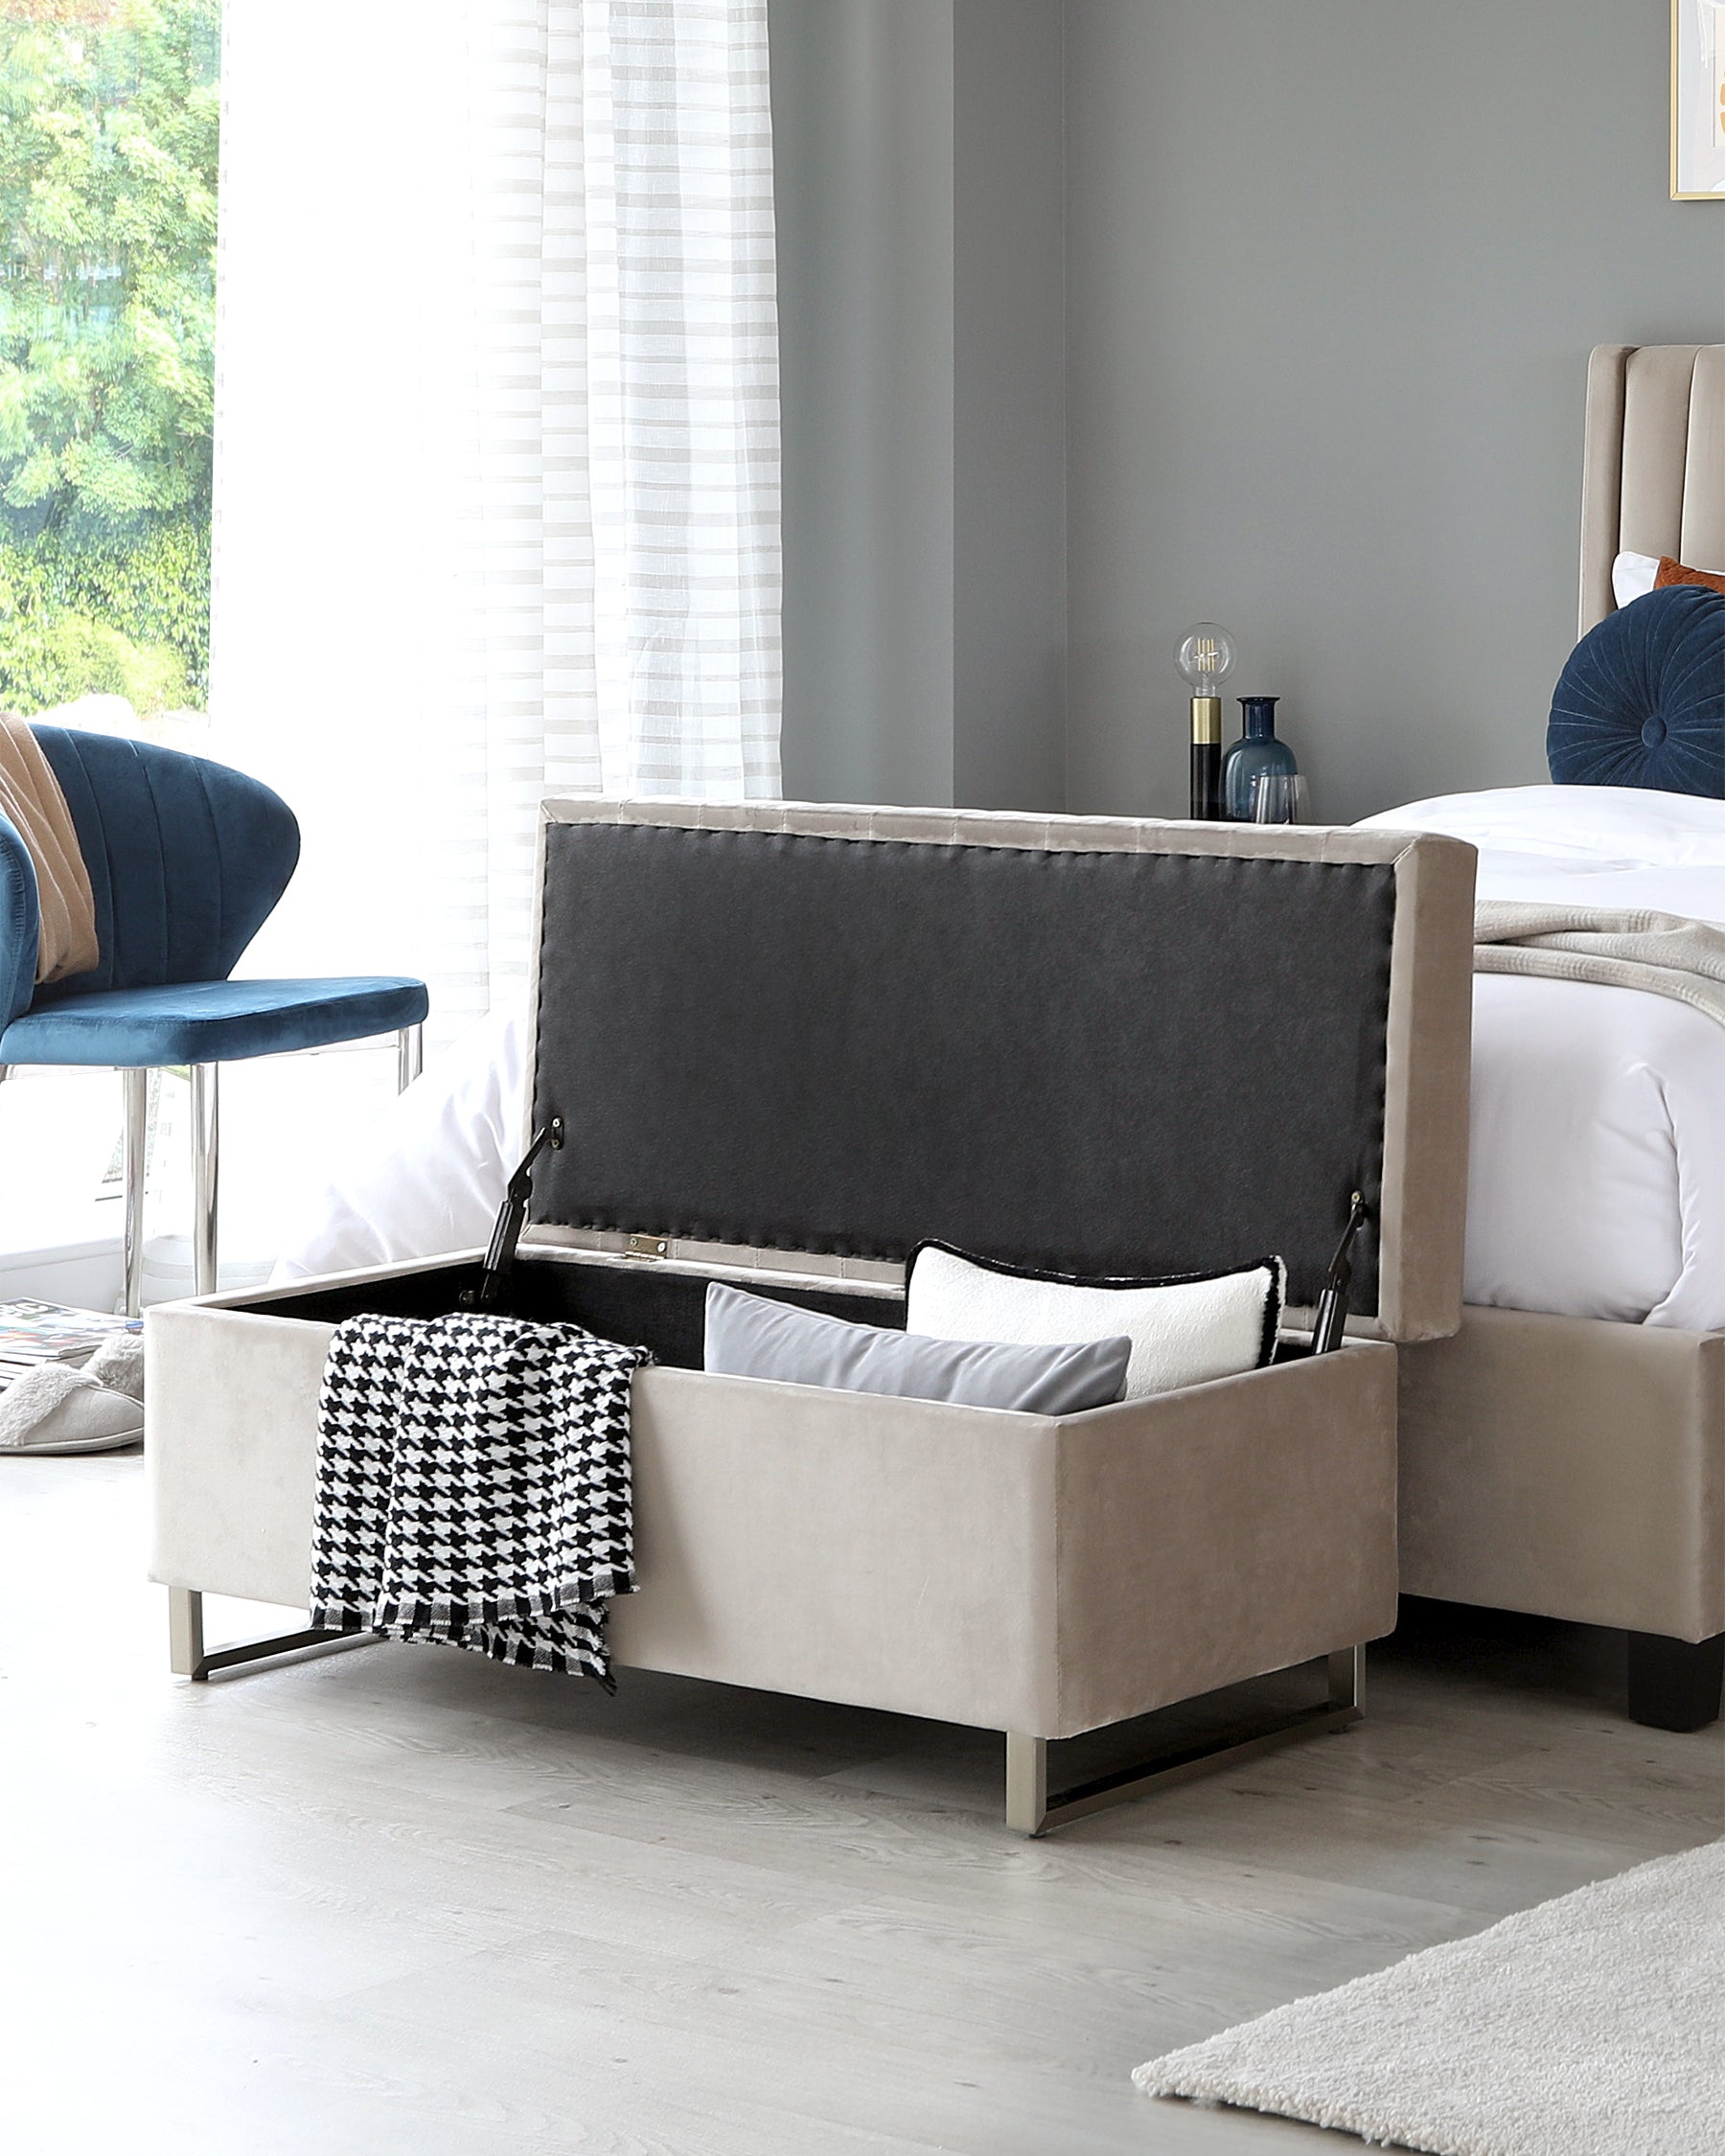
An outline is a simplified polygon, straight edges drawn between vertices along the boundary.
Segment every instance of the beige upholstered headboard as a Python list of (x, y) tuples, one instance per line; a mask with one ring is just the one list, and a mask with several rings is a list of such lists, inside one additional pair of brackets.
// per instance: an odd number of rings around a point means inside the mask
[(1579, 631), (1582, 635), (1614, 609), (1610, 569), (1619, 551), (1671, 556), (1691, 567), (1725, 573), (1725, 345), (1638, 347), (1602, 345), (1592, 352), (1588, 375), (1582, 515)]

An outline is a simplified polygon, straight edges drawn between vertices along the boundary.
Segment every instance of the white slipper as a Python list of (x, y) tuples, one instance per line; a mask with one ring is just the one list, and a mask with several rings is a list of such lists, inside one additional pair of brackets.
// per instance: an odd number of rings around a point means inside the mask
[(110, 1388), (81, 1370), (52, 1363), (26, 1370), (0, 1392), (0, 1454), (74, 1454), (115, 1448), (139, 1441), (144, 1432), (142, 1404), (126, 1393)]
[(144, 1342), (141, 1334), (122, 1331), (109, 1335), (80, 1366), (83, 1373), (112, 1390), (126, 1394), (141, 1403), (144, 1398)]

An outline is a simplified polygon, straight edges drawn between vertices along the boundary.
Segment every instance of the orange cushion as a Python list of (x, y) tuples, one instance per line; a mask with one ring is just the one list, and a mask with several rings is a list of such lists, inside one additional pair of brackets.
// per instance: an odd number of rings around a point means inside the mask
[(1698, 585), (1725, 594), (1725, 573), (1711, 572), (1689, 567), (1668, 557), (1661, 557), (1655, 581), (1655, 589), (1675, 585)]

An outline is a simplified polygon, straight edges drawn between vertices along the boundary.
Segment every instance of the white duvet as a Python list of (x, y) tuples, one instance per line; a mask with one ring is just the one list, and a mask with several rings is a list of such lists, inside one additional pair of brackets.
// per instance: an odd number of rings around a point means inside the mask
[[(1465, 1292), (1468, 1301), (1699, 1330), (1725, 1327), (1725, 1029), (1687, 1005), (1638, 991), (1536, 978), (1482, 976), (1476, 980), (1472, 1138)], [(278, 1264), (276, 1279), (400, 1261), (484, 1244), (521, 1143), (522, 1024), (509, 1015), (495, 1016), (440, 1059), (329, 1179)], [(1655, 908), (1725, 924), (1725, 803), (1630, 790), (1536, 787), (1431, 799), (1368, 820), (1371, 826), (1448, 832), (1481, 847), (1480, 897)]]
[[(1689, 1006), (1640, 991), (1530, 977), (1484, 975), (1475, 978), (1472, 1121), (1465, 1294), (1468, 1302), (1703, 1330), (1725, 1326), (1725, 1028)], [(1609, 906), (1644, 906), (1725, 924), (1725, 802), (1626, 789), (1532, 787), (1430, 799), (1367, 820), (1369, 827), (1447, 832), (1480, 847), (1479, 897)]]

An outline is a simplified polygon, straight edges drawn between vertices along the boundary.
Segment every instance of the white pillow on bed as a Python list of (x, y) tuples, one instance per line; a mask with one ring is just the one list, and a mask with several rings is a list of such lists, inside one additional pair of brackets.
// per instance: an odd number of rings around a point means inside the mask
[(1636, 599), (1650, 593), (1655, 587), (1661, 558), (1626, 551), (1616, 555), (1612, 571), (1613, 593), (1618, 608), (1626, 607)]
[(308, 1189), (288, 1227), (271, 1285), (355, 1269), (398, 1265), (441, 1253), (486, 1247), (510, 1174), (521, 1155), (525, 1090), (524, 1015), (513, 1009), (495, 1012), (428, 1062), (426, 1075), (376, 1116), (357, 1125), (320, 1185)]
[(907, 1331), (951, 1341), (1035, 1343), (1075, 1342), (1125, 1335), (1133, 1344), (1122, 1398), (1132, 1400), (1256, 1369), (1273, 1359), (1283, 1296), (1284, 1269), (1280, 1258), (1224, 1273), (1152, 1281), (1093, 1282), (1044, 1274), (966, 1255), (943, 1244), (922, 1245), (913, 1255), (908, 1282)]
[[(1556, 869), (1569, 860), (1589, 875), (1638, 867), (1725, 868), (1725, 800), (1647, 789), (1542, 784), (1419, 799), (1362, 819), (1354, 828), (1440, 832), (1466, 840), (1487, 853), (1541, 857)], [(1710, 906), (1685, 906), (1667, 895), (1608, 899), (1600, 903), (1647, 905), (1716, 917)], [(1484, 896), (1504, 897), (1522, 894), (1495, 887)], [(1547, 883), (1536, 896), (1556, 897), (1556, 886)]]

